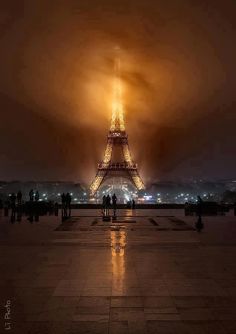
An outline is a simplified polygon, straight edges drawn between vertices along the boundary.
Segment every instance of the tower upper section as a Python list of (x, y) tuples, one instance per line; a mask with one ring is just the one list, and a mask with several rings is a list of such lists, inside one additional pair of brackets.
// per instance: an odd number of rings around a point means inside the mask
[(114, 70), (113, 89), (112, 110), (111, 124), (110, 129), (111, 132), (116, 132), (125, 131), (124, 116), (124, 110), (122, 98), (122, 84), (120, 75), (120, 71), (121, 63), (120, 58), (118, 54), (117, 53), (115, 58), (114, 65)]

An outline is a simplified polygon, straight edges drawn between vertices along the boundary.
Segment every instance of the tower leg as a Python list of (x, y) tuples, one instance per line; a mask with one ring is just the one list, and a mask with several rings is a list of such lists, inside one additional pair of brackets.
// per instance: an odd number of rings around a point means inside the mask
[(124, 159), (126, 163), (132, 163), (132, 160), (130, 152), (129, 147), (127, 140), (126, 141), (122, 143), (122, 147)]
[(134, 172), (133, 170), (131, 174), (130, 172), (130, 177), (133, 183), (138, 190), (146, 189), (145, 188), (144, 184), (137, 170), (134, 170)]
[(104, 164), (108, 164), (111, 160), (113, 148), (113, 141), (110, 139), (108, 139), (107, 145), (105, 151), (103, 161)]
[(103, 174), (97, 173), (96, 177), (95, 178), (90, 187), (91, 195), (93, 196), (96, 192), (102, 183), (105, 177), (105, 173)]

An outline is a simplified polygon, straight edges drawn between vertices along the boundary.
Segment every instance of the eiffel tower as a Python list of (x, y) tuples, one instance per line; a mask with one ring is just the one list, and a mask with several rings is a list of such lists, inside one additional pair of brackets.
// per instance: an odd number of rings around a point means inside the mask
[[(111, 125), (107, 137), (107, 143), (103, 159), (98, 165), (97, 173), (90, 187), (91, 195), (94, 195), (105, 180), (112, 177), (122, 177), (129, 180), (137, 190), (141, 190), (145, 188), (142, 180), (138, 172), (137, 164), (133, 162), (128, 143), (128, 136), (125, 130), (124, 111), (122, 100), (122, 90), (120, 72), (120, 58), (116, 56), (114, 64), (114, 70), (115, 74), (114, 78), (112, 110)], [(118, 150), (120, 154), (117, 154)]]

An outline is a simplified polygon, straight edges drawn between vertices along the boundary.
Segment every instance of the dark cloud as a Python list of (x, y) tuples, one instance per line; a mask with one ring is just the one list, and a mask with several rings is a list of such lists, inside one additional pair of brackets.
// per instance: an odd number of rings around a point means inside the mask
[(121, 50), (127, 129), (130, 137), (130, 146), (146, 180), (155, 179), (170, 179), (190, 177), (235, 177), (236, 161), (234, 144), (235, 140), (235, 58), (236, 54), (235, 39), (235, 1), (198, 1), (180, 0), (146, 1), (137, 0), (123, 1), (93, 0), (82, 1), (62, 0), (57, 2), (39, 1), (15, 1), (5, 2), (0, 5), (0, 100), (1, 111), (0, 172), (1, 178), (46, 179), (73, 179), (89, 182), (95, 172), (97, 162), (101, 159), (109, 125), (114, 46), (119, 45)]

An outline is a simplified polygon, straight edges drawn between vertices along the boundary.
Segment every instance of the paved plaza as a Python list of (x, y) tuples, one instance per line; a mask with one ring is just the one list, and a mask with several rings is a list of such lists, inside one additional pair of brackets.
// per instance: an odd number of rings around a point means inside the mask
[[(67, 221), (61, 223), (61, 217), (49, 216), (40, 217), (39, 222), (30, 223), (24, 216), (21, 222), (11, 223), (9, 217), (0, 216), (0, 268), (1, 332), (18, 333), (67, 333), (124, 334), (207, 334), (231, 334), (236, 333), (236, 219), (231, 211), (225, 216), (203, 217), (204, 229), (200, 234), (195, 229), (196, 216), (184, 217), (184, 210), (119, 210), (117, 220), (112, 222), (103, 222), (99, 210), (84, 210), (72, 210), (72, 217)], [(4, 317), (7, 311), (5, 304), (9, 302), (10, 319), (6, 321), (12, 329), (4, 330), (5, 322)]]

